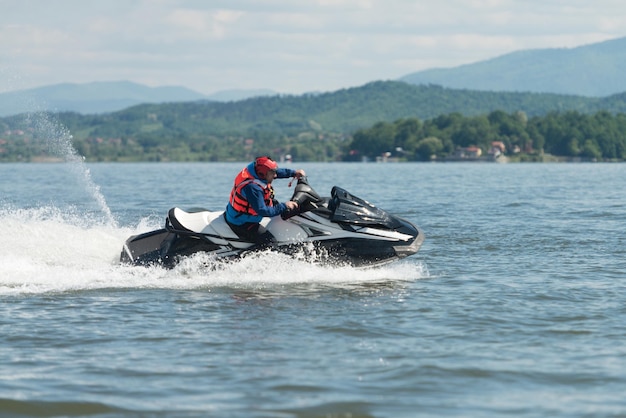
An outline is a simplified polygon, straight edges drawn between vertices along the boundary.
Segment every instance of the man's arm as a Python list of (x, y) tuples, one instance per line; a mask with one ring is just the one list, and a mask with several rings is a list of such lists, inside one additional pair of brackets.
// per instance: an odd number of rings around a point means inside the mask
[(296, 171), (292, 169), (286, 168), (278, 168), (276, 172), (277, 178), (286, 178), (295, 177), (296, 173)]
[(267, 217), (272, 217), (284, 213), (287, 207), (285, 203), (281, 203), (276, 206), (267, 206), (264, 201), (263, 196), (263, 192), (261, 188), (253, 183), (244, 186), (242, 190), (251, 206), (260, 216)]
[(277, 178), (286, 178), (295, 177), (299, 178), (306, 175), (304, 171), (304, 170), (301, 169), (295, 170), (287, 168), (279, 168), (276, 173), (277, 174)]

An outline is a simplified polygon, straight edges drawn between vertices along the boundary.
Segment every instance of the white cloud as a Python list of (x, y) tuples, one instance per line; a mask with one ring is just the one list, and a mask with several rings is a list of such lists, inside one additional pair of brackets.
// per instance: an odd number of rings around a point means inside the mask
[(189, 9), (177, 9), (170, 13), (164, 20), (171, 25), (170, 29), (174, 31), (178, 37), (182, 36), (191, 37), (198, 37), (202, 39), (223, 39), (226, 35), (228, 29), (234, 26), (238, 20), (244, 13), (240, 11), (225, 10), (205, 11), (200, 11)]
[(26, 87), (64, 82), (82, 82), (126, 79), (151, 85), (183, 85), (204, 93), (231, 88), (270, 88), (283, 92), (297, 93), (316, 90), (333, 90), (381, 79), (393, 79), (422, 69), (455, 66), (491, 58), (520, 49), (575, 46), (625, 36), (626, 21), (621, 0), (572, 1), (552, 0), (450, 0), (443, 2), (418, 2), (410, 0), (310, 0), (306, 1), (268, 0), (261, 2), (250, 0), (160, 0), (89, 2), (77, 0), (34, 1), (0, 0), (0, 66), (18, 74)]

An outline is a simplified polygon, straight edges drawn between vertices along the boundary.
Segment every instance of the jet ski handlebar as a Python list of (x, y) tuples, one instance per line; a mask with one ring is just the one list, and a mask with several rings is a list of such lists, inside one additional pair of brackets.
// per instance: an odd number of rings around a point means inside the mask
[(308, 180), (306, 176), (301, 176), (298, 180), (293, 194), (290, 200), (298, 204), (298, 208), (288, 212), (283, 215), (283, 218), (286, 219), (298, 213), (301, 213), (317, 209), (323, 200), (315, 190), (308, 184)]
[[(291, 200), (297, 203), (301, 209), (308, 204), (314, 204), (320, 202), (322, 199), (314, 189), (308, 184), (308, 180), (306, 176), (304, 176), (299, 178), (292, 197)], [(315, 204), (314, 207), (318, 207)]]

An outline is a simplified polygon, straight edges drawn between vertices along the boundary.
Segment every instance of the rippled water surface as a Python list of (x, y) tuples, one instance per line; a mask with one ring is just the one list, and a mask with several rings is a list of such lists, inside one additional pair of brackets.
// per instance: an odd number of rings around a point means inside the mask
[[(173, 270), (119, 266), (118, 261), (123, 241), (130, 235), (161, 227), (166, 211), (173, 206), (223, 209), (234, 177), (244, 163), (182, 164), (86, 164), (76, 162), (59, 164), (0, 164), (0, 311), (0, 416), (189, 417), (400, 417), (432, 416), (513, 417), (626, 416), (626, 255), (624, 234), (626, 222), (625, 164), (302, 164), (314, 189), (326, 196), (335, 184), (419, 225), (427, 236), (421, 252), (405, 260), (373, 270), (320, 266), (272, 253), (251, 256), (232, 264), (207, 264), (205, 257), (193, 257)], [(277, 196), (284, 201), (292, 194), (285, 180), (276, 180)]]

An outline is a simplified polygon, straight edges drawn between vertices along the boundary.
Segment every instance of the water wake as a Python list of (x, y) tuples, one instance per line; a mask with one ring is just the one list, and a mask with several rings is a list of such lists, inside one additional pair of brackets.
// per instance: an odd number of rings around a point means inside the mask
[(0, 209), (0, 220), (7, 235), (0, 243), (0, 295), (54, 293), (116, 288), (124, 289), (200, 289), (231, 288), (254, 291), (314, 284), (323, 286), (342, 287), (358, 284), (397, 281), (412, 281), (429, 276), (424, 266), (410, 262), (401, 262), (374, 269), (358, 269), (348, 266), (331, 266), (315, 264), (283, 254), (271, 253), (256, 253), (236, 261), (219, 261), (201, 253), (189, 258), (170, 270), (159, 267), (140, 267), (120, 265), (119, 258), (123, 243), (128, 236), (154, 229), (156, 225), (144, 219), (135, 228), (110, 225), (93, 225), (81, 213), (70, 213), (51, 207), (29, 209)]

